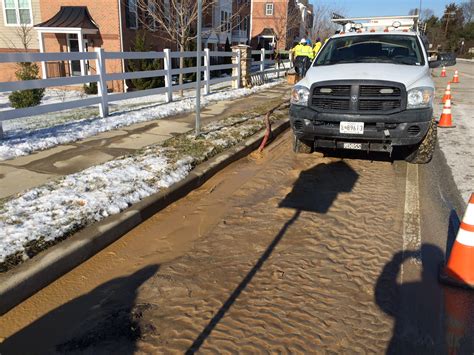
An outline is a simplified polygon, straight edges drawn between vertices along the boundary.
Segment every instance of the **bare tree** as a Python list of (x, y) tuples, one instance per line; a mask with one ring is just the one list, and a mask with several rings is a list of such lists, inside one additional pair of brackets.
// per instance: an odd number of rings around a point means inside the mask
[(1, 36), (3, 40), (10, 49), (18, 49), (18, 42), (20, 43), (21, 49), (27, 52), (31, 46), (31, 42), (33, 41), (33, 37), (34, 29), (31, 25), (22, 24), (15, 28), (15, 35), (12, 37)]
[[(176, 43), (180, 52), (186, 51), (190, 44), (196, 37), (196, 26), (198, 14), (198, 10), (197, 1), (193, 0), (137, 0), (137, 7), (144, 16), (140, 16), (139, 19), (144, 28), (151, 31), (160, 30), (168, 37), (171, 42)], [(202, 5), (203, 13), (207, 13), (211, 9), (216, 0), (202, 0)], [(180, 69), (184, 68), (184, 59), (181, 55), (179, 62)], [(183, 84), (183, 74), (179, 74), (179, 83)]]
[(423, 21), (427, 21), (429, 19), (433, 16), (434, 16), (434, 11), (432, 9), (428, 8), (421, 10), (420, 20), (421, 19)]
[(331, 21), (333, 13), (342, 13), (344, 12), (342, 8), (333, 7), (329, 5), (323, 4), (315, 4), (313, 14), (314, 12), (313, 29), (312, 40), (315, 41), (319, 37), (322, 39), (327, 38), (333, 35), (339, 26)]
[(285, 49), (288, 45), (288, 40), (292, 40), (299, 30), (301, 21), (301, 13), (298, 7), (294, 3), (290, 1), (288, 7), (287, 14), (283, 13), (279, 15), (275, 15), (273, 24), (272, 28), (275, 34), (276, 40), (275, 50), (278, 52)]
[[(137, 0), (137, 5), (139, 10), (142, 15), (139, 18), (141, 25), (146, 29), (152, 31), (161, 31), (164, 35), (168, 37), (169, 41), (176, 44), (180, 52), (185, 52), (196, 39), (197, 35), (196, 27), (198, 15), (197, 0)], [(202, 0), (202, 14), (204, 21), (204, 26), (213, 29), (212, 23), (210, 24), (205, 20), (213, 17), (214, 4), (215, 6), (219, 0)], [(226, 29), (232, 31), (233, 28), (241, 24), (243, 20), (238, 23), (235, 20), (242, 10), (233, 11), (231, 16), (226, 18)], [(184, 58), (181, 56), (179, 60), (179, 66), (181, 70), (184, 66)], [(179, 84), (183, 84), (183, 74), (179, 74)]]
[(471, 22), (473, 20), (474, 8), (474, 0), (469, 0), (469, 1), (462, 3), (460, 6), (462, 10), (464, 18), (466, 24)]

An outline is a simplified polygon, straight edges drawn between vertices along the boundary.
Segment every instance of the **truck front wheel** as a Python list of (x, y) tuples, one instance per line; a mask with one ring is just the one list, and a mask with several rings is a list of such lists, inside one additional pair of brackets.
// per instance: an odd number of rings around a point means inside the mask
[(411, 150), (405, 158), (405, 162), (406, 161), (413, 164), (425, 164), (430, 162), (433, 156), (436, 144), (437, 136), (437, 127), (436, 123), (433, 118), (431, 122), (430, 128), (421, 143), (418, 144), (415, 148)]
[(294, 136), (293, 134), (293, 151), (296, 153), (304, 153), (308, 154), (313, 152), (313, 145), (309, 142), (302, 140), (298, 139), (295, 134)]

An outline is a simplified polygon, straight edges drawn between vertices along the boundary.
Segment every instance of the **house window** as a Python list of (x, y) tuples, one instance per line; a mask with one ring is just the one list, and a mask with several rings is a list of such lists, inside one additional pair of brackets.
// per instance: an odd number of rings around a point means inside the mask
[(229, 13), (225, 11), (221, 11), (221, 17), (220, 26), (221, 32), (230, 31), (231, 27)]
[(236, 25), (235, 29), (240, 31), (241, 29), (241, 19), (240, 15), (237, 15), (236, 18)]
[(243, 30), (246, 31), (248, 30), (248, 23), (249, 19), (248, 16), (246, 16), (243, 21)]
[(265, 4), (265, 15), (268, 16), (273, 16), (273, 3), (269, 3)]
[(147, 18), (147, 22), (148, 26), (151, 31), (156, 31), (157, 27), (156, 18), (155, 16), (157, 16), (156, 11), (156, 5), (153, 1), (149, 1), (147, 7), (148, 13)]
[(32, 25), (32, 17), (31, 0), (3, 0), (5, 12), (5, 21), (6, 25)]
[(126, 27), (132, 29), (137, 29), (138, 27), (137, 5), (137, 0), (126, 0)]

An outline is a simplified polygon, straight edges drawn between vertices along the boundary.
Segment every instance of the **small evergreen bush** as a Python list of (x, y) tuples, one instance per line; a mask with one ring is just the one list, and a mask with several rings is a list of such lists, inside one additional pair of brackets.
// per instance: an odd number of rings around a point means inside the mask
[[(138, 59), (134, 60), (128, 60), (128, 67), (130, 71), (144, 71), (159, 70), (164, 69), (159, 59)], [(164, 77), (153, 77), (145, 78), (131, 79), (132, 84), (135, 89), (142, 90), (150, 89), (164, 86)], [(143, 52), (150, 51), (150, 47), (146, 43), (146, 32), (139, 32), (136, 36), (131, 50), (135, 52)]]
[(83, 89), (84, 93), (88, 95), (97, 95), (98, 93), (98, 89), (97, 82), (91, 82), (88, 84), (84, 84)]
[[(16, 91), (12, 92), (9, 96), (9, 100), (12, 106), (17, 109), (36, 106), (40, 104), (43, 97), (45, 89), (43, 87), (39, 89), (32, 89)], [(18, 80), (32, 80), (39, 79), (39, 68), (37, 64), (29, 62), (21, 62), (18, 69), (15, 74)]]

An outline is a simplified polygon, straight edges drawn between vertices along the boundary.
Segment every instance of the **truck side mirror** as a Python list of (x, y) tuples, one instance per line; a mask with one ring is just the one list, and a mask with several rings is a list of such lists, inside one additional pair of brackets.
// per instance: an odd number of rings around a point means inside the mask
[(436, 68), (440, 66), (441, 66), (442, 61), (440, 60), (436, 60), (432, 61), (429, 61), (429, 68)]

